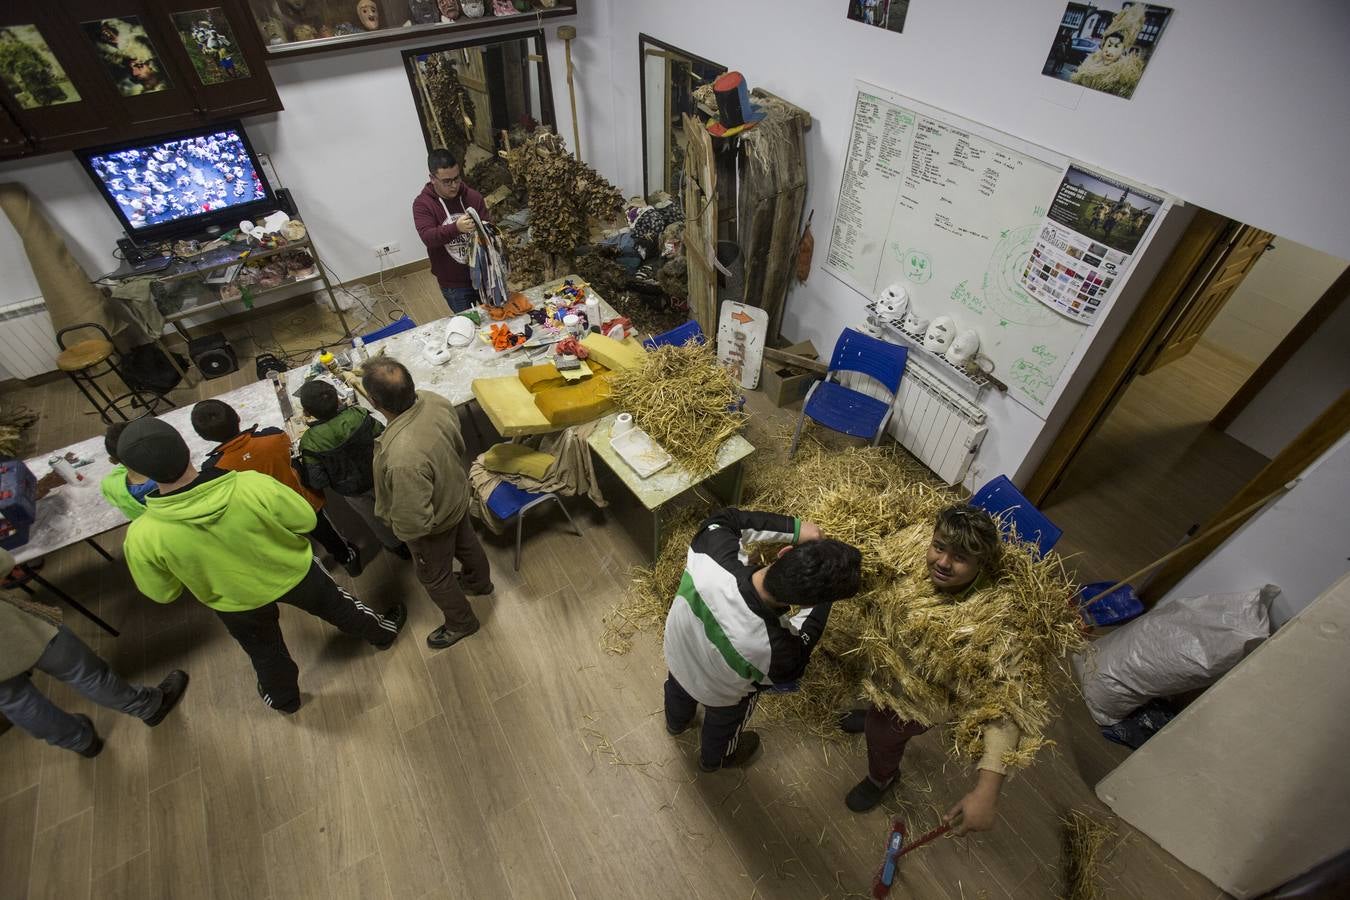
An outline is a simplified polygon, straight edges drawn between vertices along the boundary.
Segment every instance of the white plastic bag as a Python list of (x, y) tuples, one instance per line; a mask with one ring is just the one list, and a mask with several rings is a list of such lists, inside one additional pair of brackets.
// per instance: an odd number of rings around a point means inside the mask
[(1170, 600), (1094, 643), (1087, 654), (1074, 654), (1072, 664), (1092, 717), (1101, 725), (1114, 725), (1154, 697), (1166, 697), (1208, 686), (1229, 670), (1271, 634), (1270, 603), (1281, 590), (1272, 584), (1258, 590), (1242, 593), (1208, 595)]

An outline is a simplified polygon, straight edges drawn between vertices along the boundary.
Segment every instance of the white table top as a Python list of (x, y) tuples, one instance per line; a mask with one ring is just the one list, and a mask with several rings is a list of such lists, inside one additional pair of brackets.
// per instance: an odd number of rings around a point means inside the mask
[(716, 471), (699, 476), (695, 475), (678, 463), (674, 463), (644, 479), (610, 445), (611, 429), (618, 413), (611, 413), (600, 420), (588, 439), (588, 445), (615, 473), (647, 510), (654, 510), (693, 487), (716, 475), (749, 456), (755, 451), (755, 447), (740, 434), (727, 439), (719, 449), (716, 460)]
[[(12, 552), (20, 564), (124, 525), (128, 520), (102, 498), (98, 483), (112, 469), (100, 435), (55, 451), (59, 456), (71, 451), (94, 462), (78, 469), (90, 483), (80, 486), (61, 485), (40, 500), (28, 542)], [(472, 399), (471, 383), (478, 378), (488, 378), (513, 373), (523, 351), (496, 355), (488, 344), (478, 340), (464, 349), (452, 351), (451, 360), (441, 366), (430, 366), (421, 355), (425, 336), (443, 337), (448, 317), (367, 345), (373, 355), (383, 347), (386, 354), (406, 365), (419, 389), (433, 391), (458, 406)], [(262, 380), (228, 392), (216, 397), (237, 409), (243, 426), (284, 427), (284, 421), (270, 381)], [(201, 461), (215, 445), (198, 437), (190, 425), (191, 406), (177, 408), (159, 416), (183, 434), (195, 461)], [(287, 386), (292, 393), (302, 385), (310, 367), (304, 366), (286, 372)], [(47, 463), (50, 453), (28, 458), (25, 462), (39, 479), (49, 471)], [(537, 306), (546, 288), (561, 284), (561, 278), (523, 292)], [(615, 315), (611, 307), (597, 294), (592, 294), (601, 300), (602, 313), (607, 317)]]

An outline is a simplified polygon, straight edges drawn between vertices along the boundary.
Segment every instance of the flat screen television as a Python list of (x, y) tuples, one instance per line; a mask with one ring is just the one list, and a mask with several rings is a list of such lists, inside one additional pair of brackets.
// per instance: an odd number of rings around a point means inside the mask
[(129, 236), (136, 243), (210, 233), (275, 210), (278, 206), (241, 124), (237, 121), (210, 125), (168, 135), (77, 151), (76, 155)]

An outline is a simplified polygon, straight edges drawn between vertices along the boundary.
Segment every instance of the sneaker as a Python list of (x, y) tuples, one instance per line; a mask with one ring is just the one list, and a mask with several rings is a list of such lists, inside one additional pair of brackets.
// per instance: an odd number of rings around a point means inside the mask
[(342, 566), (349, 576), (354, 578), (359, 576), (364, 568), (364, 564), (362, 560), (360, 549), (357, 545), (349, 541), (347, 544), (348, 555), (346, 560), (342, 562)]
[(476, 633), (480, 626), (475, 624), (471, 629), (457, 632), (442, 626), (431, 633), (426, 639), (427, 645), (433, 649), (445, 649), (466, 638)]
[(760, 737), (755, 731), (744, 731), (740, 736), (735, 750), (728, 756), (724, 757), (718, 765), (709, 766), (701, 761), (699, 766), (701, 771), (709, 773), (728, 768), (739, 768), (748, 765), (757, 754), (760, 748)]
[(189, 683), (189, 676), (183, 670), (174, 670), (167, 675), (158, 686), (163, 695), (161, 704), (154, 714), (143, 720), (147, 726), (154, 727), (161, 723), (171, 710), (175, 707), (182, 697)]
[(866, 776), (850, 790), (846, 797), (846, 806), (852, 811), (858, 813), (866, 812), (876, 807), (892, 789), (898, 780), (898, 774), (883, 785), (877, 785), (870, 776)]
[(298, 711), (302, 706), (302, 702), (298, 697), (293, 704), (285, 706), (281, 706), (274, 704), (259, 681), (256, 686), (260, 697), (268, 707), (286, 715), (291, 715)]
[(867, 709), (859, 708), (840, 714), (838, 721), (838, 726), (841, 731), (850, 734), (864, 733)]
[(100, 754), (104, 746), (104, 742), (95, 729), (92, 721), (87, 715), (81, 714), (75, 714), (75, 718), (80, 721), (88, 727), (93, 735), (91, 743), (83, 750), (77, 751), (82, 757), (89, 758), (94, 758)]
[(406, 543), (402, 543), (394, 548), (385, 548), (401, 559), (407, 561), (412, 560), (412, 552)]
[(487, 596), (492, 594), (495, 590), (495, 585), (490, 582), (485, 589), (473, 589), (467, 586), (464, 581), (462, 572), (455, 572), (456, 581), (462, 592), (469, 596)]
[(398, 603), (389, 610), (381, 617), (385, 622), (393, 625), (394, 629), (387, 642), (374, 644), (377, 650), (383, 651), (389, 649), (394, 643), (407, 621), (407, 609), (405, 604)]

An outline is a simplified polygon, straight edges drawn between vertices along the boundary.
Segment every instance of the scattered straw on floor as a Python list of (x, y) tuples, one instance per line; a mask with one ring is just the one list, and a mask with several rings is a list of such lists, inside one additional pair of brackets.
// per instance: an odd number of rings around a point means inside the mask
[(1078, 810), (1072, 810), (1060, 820), (1063, 827), (1062, 840), (1064, 891), (1065, 900), (1096, 900), (1103, 896), (1100, 887), (1105, 845), (1116, 833), (1112, 826)]
[(663, 346), (645, 355), (640, 365), (610, 375), (610, 391), (617, 408), (632, 413), (636, 425), (644, 430), (678, 462), (694, 474), (715, 472), (717, 453), (724, 442), (742, 429), (746, 415), (728, 410), (741, 394), (741, 389), (717, 360), (710, 344), (689, 344), (681, 347)]

